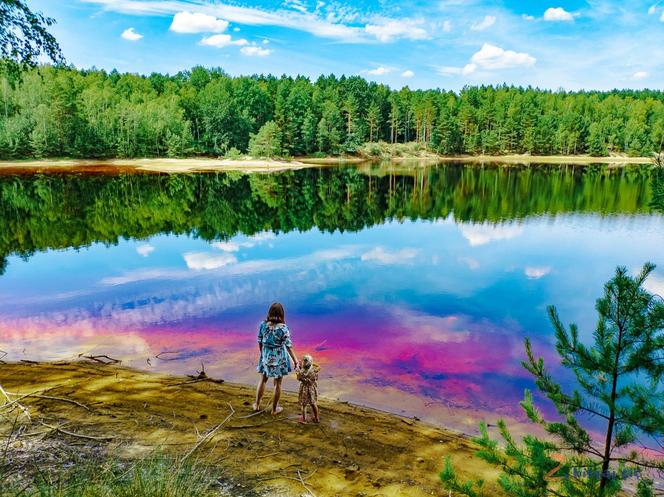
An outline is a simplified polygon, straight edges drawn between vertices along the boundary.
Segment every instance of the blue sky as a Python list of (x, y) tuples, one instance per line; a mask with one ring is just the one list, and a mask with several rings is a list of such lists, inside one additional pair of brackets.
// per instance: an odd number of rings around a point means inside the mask
[(663, 88), (664, 80), (664, 1), (560, 0), (441, 0), (435, 3), (416, 0), (287, 0), (283, 1), (241, 0), (230, 2), (204, 0), (29, 0), (29, 5), (58, 20), (53, 30), (68, 61), (79, 67), (149, 73), (155, 71), (172, 73), (198, 65), (221, 67), (232, 75), (262, 73), (305, 75), (314, 78), (321, 74), (358, 75), (395, 87), (460, 89), (465, 85), (509, 83), (555, 89)]

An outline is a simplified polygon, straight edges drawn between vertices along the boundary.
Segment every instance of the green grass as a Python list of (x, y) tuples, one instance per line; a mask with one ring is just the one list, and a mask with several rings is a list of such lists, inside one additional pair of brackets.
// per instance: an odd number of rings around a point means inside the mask
[(219, 495), (218, 485), (208, 468), (192, 463), (182, 463), (175, 459), (160, 455), (154, 455), (142, 460), (129, 462), (109, 461), (102, 463), (91, 462), (53, 472), (36, 470), (35, 475), (30, 482), (10, 487), (0, 473), (0, 497), (210, 497)]

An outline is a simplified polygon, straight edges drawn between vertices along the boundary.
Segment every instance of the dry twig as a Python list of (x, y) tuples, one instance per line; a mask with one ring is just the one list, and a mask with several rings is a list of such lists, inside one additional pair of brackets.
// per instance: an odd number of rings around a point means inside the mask
[(53, 430), (73, 437), (86, 439), (98, 441), (102, 441), (113, 440), (115, 437), (98, 437), (87, 435), (80, 434), (68, 431), (61, 428), (46, 423), (42, 421), (40, 421), (41, 424)]
[(235, 414), (235, 411), (230, 403), (228, 404), (231, 410), (231, 412), (224, 420), (209, 431), (192, 447), (182, 459), (181, 462), (183, 462), (201, 446), (205, 442), (208, 440)]

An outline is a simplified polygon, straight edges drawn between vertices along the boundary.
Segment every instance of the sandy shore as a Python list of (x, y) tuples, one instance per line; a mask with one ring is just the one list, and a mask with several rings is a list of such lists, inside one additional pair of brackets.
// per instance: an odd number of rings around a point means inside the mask
[[(200, 440), (200, 436), (217, 426), (232, 413), (230, 418), (195, 451), (197, 456), (220, 470), (243, 489), (243, 495), (299, 496), (306, 492), (297, 475), (312, 475), (305, 481), (315, 495), (411, 496), (442, 495), (443, 491), (438, 479), (444, 456), (450, 455), (462, 476), (491, 479), (496, 471), (472, 456), (473, 444), (467, 437), (420, 421), (329, 400), (321, 401), (322, 423), (301, 425), (297, 421), (296, 397), (287, 393), (283, 399), (284, 412), (276, 418), (267, 413), (253, 414), (250, 407), (254, 395), (252, 387), (147, 373), (119, 367), (77, 362), (61, 364), (9, 364), (0, 366), (0, 384), (9, 392), (23, 394), (33, 393), (42, 397), (25, 397), (20, 400), (33, 414), (33, 426), (46, 419), (49, 426), (66, 426), (67, 433), (54, 431), (47, 435), (77, 442), (71, 433), (107, 440), (115, 456), (133, 458), (148, 454), (156, 449), (186, 454)], [(488, 495), (500, 495), (490, 483)], [(8, 430), (7, 422), (0, 419), (0, 428)]]
[[(88, 160), (75, 159), (59, 160), (0, 161), (0, 174), (30, 172), (43, 170), (114, 173), (124, 171), (142, 171), (168, 173), (185, 172), (220, 171), (267, 172), (345, 164), (371, 163), (370, 159), (354, 157), (302, 158), (290, 161), (247, 159), (238, 160), (201, 158), (175, 159), (134, 159)], [(607, 164), (615, 166), (634, 164), (650, 164), (652, 159), (645, 157), (614, 157), (505, 155), (499, 156), (466, 156), (450, 157), (427, 154), (420, 157), (394, 157), (384, 162), (405, 163), (409, 162), (433, 164), (443, 162), (456, 162), (484, 164), (489, 163), (512, 164), (565, 164), (576, 165)]]

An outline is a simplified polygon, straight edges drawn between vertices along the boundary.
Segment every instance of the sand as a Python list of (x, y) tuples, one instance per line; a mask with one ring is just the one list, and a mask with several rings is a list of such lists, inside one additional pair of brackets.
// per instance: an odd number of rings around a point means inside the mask
[[(332, 166), (342, 164), (352, 164), (371, 163), (372, 160), (354, 157), (304, 158), (288, 161), (275, 160), (243, 159), (238, 160), (202, 158), (174, 159), (165, 158), (159, 159), (134, 159), (88, 160), (77, 159), (57, 160), (0, 161), (0, 174), (32, 173), (36, 171), (67, 172), (101, 172), (110, 173), (138, 171), (165, 173), (216, 171), (271, 172), (316, 167)], [(399, 163), (424, 163), (428, 165), (444, 162), (461, 162), (471, 164), (511, 164), (518, 165), (541, 164), (563, 164), (576, 165), (607, 164), (618, 167), (633, 164), (651, 164), (652, 160), (646, 157), (625, 157), (621, 156), (601, 157), (579, 156), (541, 156), (519, 155), (485, 156), (466, 156), (450, 157), (428, 154), (422, 157), (394, 157), (388, 162)]]
[[(26, 397), (20, 401), (33, 413), (33, 423), (46, 418), (51, 426), (65, 426), (69, 432), (97, 437), (110, 437), (114, 455), (133, 459), (160, 450), (185, 454), (200, 440), (197, 434), (205, 434), (234, 412), (230, 419), (196, 450), (195, 456), (219, 470), (242, 489), (242, 495), (298, 496), (308, 494), (298, 476), (305, 476), (307, 485), (316, 496), (404, 496), (447, 495), (438, 479), (444, 456), (450, 455), (461, 475), (493, 481), (497, 473), (494, 469), (473, 456), (474, 444), (465, 436), (421, 421), (330, 400), (320, 401), (322, 424), (299, 424), (295, 395), (287, 393), (283, 400), (284, 412), (276, 418), (267, 413), (252, 414), (253, 387), (205, 381), (191, 383), (189, 379), (85, 362), (59, 364), (9, 364), (0, 366), (0, 383), (7, 391), (15, 393), (34, 393), (73, 400), (81, 405), (60, 400)], [(488, 484), (487, 495), (500, 496), (493, 484)], [(76, 442), (76, 438), (54, 431), (51, 436), (58, 436)]]

